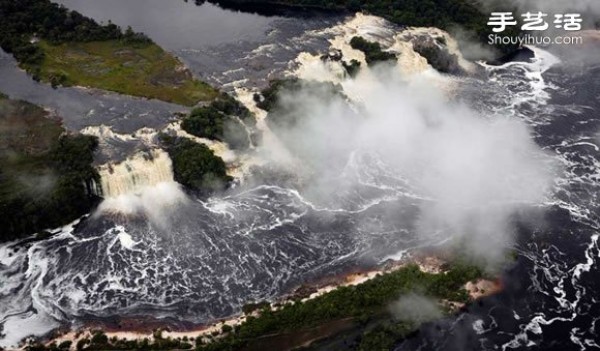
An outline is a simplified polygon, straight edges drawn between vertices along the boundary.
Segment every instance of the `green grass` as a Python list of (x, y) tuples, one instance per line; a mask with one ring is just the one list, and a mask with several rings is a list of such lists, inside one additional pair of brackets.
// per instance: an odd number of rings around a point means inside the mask
[(208, 101), (213, 100), (219, 92), (206, 83), (196, 80), (180, 61), (155, 44), (151, 43), (132, 43), (120, 40), (109, 40), (107, 41), (81, 42), (69, 42), (57, 45), (53, 45), (45, 41), (39, 43), (45, 55), (39, 71), (39, 78), (54, 85), (73, 86), (82, 86), (107, 90), (129, 95), (152, 98), (188, 106), (192, 106), (201, 101)]

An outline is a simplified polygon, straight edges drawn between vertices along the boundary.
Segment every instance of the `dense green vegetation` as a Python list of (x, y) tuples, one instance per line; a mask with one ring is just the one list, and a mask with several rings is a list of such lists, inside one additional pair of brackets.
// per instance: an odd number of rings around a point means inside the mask
[(244, 106), (232, 97), (227, 94), (223, 93), (208, 106), (195, 108), (191, 111), (190, 115), (183, 119), (181, 126), (183, 130), (198, 137), (227, 142), (232, 149), (247, 149), (250, 145), (250, 135), (248, 135), (248, 129), (254, 129), (256, 121), (252, 113)]
[(210, 101), (219, 93), (205, 83), (195, 80), (187, 69), (181, 69), (184, 65), (174, 57), (152, 42), (132, 43), (121, 40), (113, 40), (86, 42), (74, 42), (55, 44), (42, 40), (37, 44), (45, 54), (44, 59), (38, 67), (34, 76), (53, 85), (71, 86), (75, 85), (99, 88), (124, 94), (159, 99), (165, 101), (191, 106), (200, 101)]
[[(20, 63), (29, 70), (33, 70), (42, 63), (44, 56), (43, 50), (37, 45), (31, 42), (34, 36), (44, 39), (54, 44), (76, 41), (83, 42), (119, 39), (123, 36), (119, 27), (110, 23), (104, 26), (99, 25), (91, 19), (73, 11), (69, 11), (63, 7), (46, 0), (0, 0), (0, 46), (6, 51), (13, 54)], [(143, 40), (148, 40), (144, 37), (139, 38)]]
[(95, 194), (94, 184), (99, 180), (99, 176), (92, 166), (93, 153), (97, 146), (97, 139), (89, 136), (66, 134), (58, 121), (50, 119), (44, 109), (29, 103), (0, 97), (0, 214), (0, 228), (0, 241), (8, 240), (65, 224), (89, 212), (99, 199)]
[(208, 107), (202, 107), (196, 108), (191, 111), (190, 115), (183, 119), (181, 125), (182, 129), (191, 134), (199, 137), (211, 139), (222, 140), (223, 136), (223, 126), (226, 116), (216, 109), (210, 106)]
[[(487, 24), (489, 13), (493, 10), (492, 6), (496, 6), (503, 11), (510, 11), (509, 5), (501, 1), (487, 1), (488, 9), (484, 11), (478, 0), (338, 0), (334, 1), (324, 0), (209, 0), (226, 7), (244, 10), (244, 6), (251, 5), (282, 5), (344, 11), (361, 11), (380, 16), (398, 25), (413, 26), (431, 26), (447, 30), (459, 27), (474, 39), (487, 44), (487, 36), (492, 33), (491, 28)], [(514, 50), (517, 46), (511, 45), (506, 46), (502, 45), (497, 48), (506, 53)], [(507, 35), (516, 35), (520, 33), (516, 25), (503, 33)], [(270, 6), (265, 6), (267, 13)]]
[(196, 349), (210, 351), (233, 350), (240, 350), (250, 341), (262, 336), (280, 333), (297, 331), (329, 321), (352, 317), (361, 323), (367, 323), (369, 319), (387, 312), (387, 306), (404, 294), (418, 289), (425, 294), (441, 299), (464, 302), (468, 301), (468, 293), (461, 287), (467, 282), (482, 276), (482, 272), (476, 267), (457, 263), (446, 274), (437, 274), (423, 273), (416, 264), (408, 266), (356, 286), (341, 287), (329, 293), (311, 300), (286, 305), (277, 311), (265, 306), (258, 317), (249, 316), (244, 323), (235, 328), (233, 332), (216, 341), (206, 345), (199, 345)]
[(397, 60), (397, 56), (393, 53), (387, 52), (382, 51), (380, 44), (375, 42), (370, 42), (363, 38), (364, 37), (356, 36), (351, 39), (350, 44), (353, 49), (362, 51), (365, 55), (366, 62), (370, 65), (374, 64), (378, 62), (393, 61)]
[(226, 172), (226, 166), (223, 160), (217, 156), (206, 145), (200, 144), (185, 138), (178, 138), (166, 135), (161, 135), (161, 141), (172, 159), (174, 176), (176, 181), (189, 189), (203, 193), (221, 190), (228, 186), (233, 179)]
[(378, 351), (393, 350), (393, 347), (401, 340), (405, 338), (415, 331), (416, 327), (413, 323), (407, 322), (398, 322), (389, 321), (378, 324), (373, 328), (364, 332), (358, 340), (358, 346), (354, 348), (358, 351)]
[(177, 59), (164, 51), (143, 34), (136, 33), (130, 28), (124, 31), (112, 23), (102, 25), (74, 11), (69, 10), (48, 0), (0, 0), (0, 47), (14, 56), (22, 68), (26, 70), (37, 80), (42, 80), (55, 86), (62, 85), (67, 86), (78, 85), (104, 89), (126, 94), (154, 98), (186, 105), (192, 105), (202, 100), (210, 100), (218, 94), (214, 89), (204, 83), (194, 80), (189, 71), (181, 69), (182, 65)]
[(224, 114), (231, 116), (236, 116), (249, 126), (254, 126), (256, 123), (254, 116), (246, 107), (234, 98), (228, 94), (222, 93), (211, 103), (211, 107), (215, 108)]

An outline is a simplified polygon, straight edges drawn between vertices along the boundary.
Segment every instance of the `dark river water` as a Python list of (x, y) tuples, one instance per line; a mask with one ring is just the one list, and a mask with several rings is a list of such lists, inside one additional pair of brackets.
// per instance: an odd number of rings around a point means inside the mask
[(316, 14), (299, 17), (266, 16), (250, 13), (226, 10), (207, 2), (199, 6), (192, 1), (132, 0), (123, 1), (119, 0), (57, 0), (56, 2), (103, 22), (110, 20), (124, 28), (131, 26), (135, 31), (139, 31), (147, 34), (162, 47), (174, 53), (184, 61), (197, 76), (225, 89), (235, 86), (264, 86), (268, 78), (275, 78), (296, 56), (298, 52), (325, 48), (326, 38), (321, 35), (311, 35), (310, 31), (330, 26), (344, 17)]
[(593, 350), (600, 349), (599, 340), (600, 305), (597, 297), (600, 279), (600, 248), (598, 244), (600, 229), (600, 101), (600, 66), (569, 68), (559, 64), (542, 74), (543, 94), (538, 89), (540, 85), (525, 83), (538, 81), (530, 75), (530, 64), (517, 64), (491, 69), (490, 77), (500, 84), (476, 84), (466, 87), (464, 92), (473, 105), (511, 115), (524, 120), (532, 127), (537, 144), (554, 154), (566, 166), (565, 175), (557, 179), (555, 198), (545, 207), (544, 226), (520, 226), (515, 247), (519, 254), (516, 264), (504, 273), (505, 290), (499, 294), (485, 299), (469, 307), (467, 312), (455, 317), (423, 325), (418, 336), (402, 343), (396, 350)]
[(187, 2), (180, 0), (181, 4), (173, 4), (179, 0), (172, 1), (150, 0), (104, 0), (100, 1), (88, 0), (59, 0), (55, 2), (93, 18), (102, 23), (112, 22), (124, 28), (130, 26), (136, 31), (142, 32), (148, 35), (159, 45), (173, 51), (211, 47), (248, 42), (256, 42), (263, 41), (267, 38), (273, 22), (283, 20), (283, 17), (267, 17), (255, 14), (227, 11), (210, 3), (205, 3), (199, 6), (192, 1)]
[[(444, 242), (443, 233), (423, 239), (414, 234), (421, 200), (402, 176), (388, 173), (368, 155), (355, 153), (333, 187), (341, 205), (332, 208), (294, 189), (272, 182), (210, 199), (190, 198), (172, 211), (158, 211), (147, 218), (93, 215), (75, 227), (58, 228), (54, 238), (24, 246), (0, 245), (0, 322), (5, 336), (0, 345), (11, 345), (24, 328), (37, 335), (65, 323), (76, 327), (86, 321), (105, 319), (115, 315), (127, 316), (144, 315), (201, 323), (235, 314), (245, 302), (276, 297), (301, 283), (358, 266), (368, 266), (409, 248)], [(575, 71), (563, 69), (559, 63), (549, 69), (532, 62), (487, 68), (488, 80), (462, 79), (457, 92), (474, 108), (522, 120), (530, 126), (536, 143), (566, 168), (554, 181), (554, 196), (542, 205), (544, 225), (534, 226), (516, 221), (519, 228), (515, 248), (519, 254), (516, 263), (504, 272), (505, 291), (471, 306), (465, 313), (422, 326), (420, 334), (398, 345), (398, 350), (505, 350), (518, 349), (563, 350), (598, 349), (600, 278), (598, 237), (600, 230), (600, 67), (590, 67)], [(147, 33), (156, 42), (183, 59), (197, 75), (224, 89), (264, 86), (266, 81), (290, 68), (290, 61), (303, 51), (322, 52), (327, 46), (328, 35), (316, 30), (332, 26), (342, 18), (319, 16), (307, 18), (264, 16), (222, 10), (211, 4), (196, 6), (193, 2), (154, 0), (62, 0), (65, 5), (103, 22), (107, 20)], [(34, 82), (15, 67), (14, 59), (0, 55), (0, 91), (56, 110), (75, 131), (91, 125), (107, 125), (120, 132), (129, 133), (143, 127), (161, 128), (181, 106), (71, 88), (54, 89)], [(354, 183), (353, 191), (345, 192), (344, 182)]]

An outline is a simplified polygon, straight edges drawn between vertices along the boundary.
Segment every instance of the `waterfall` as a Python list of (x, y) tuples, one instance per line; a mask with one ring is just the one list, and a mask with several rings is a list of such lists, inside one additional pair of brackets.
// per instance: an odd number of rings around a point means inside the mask
[(168, 155), (165, 151), (156, 149), (149, 151), (140, 152), (120, 163), (103, 165), (98, 169), (101, 177), (101, 185), (102, 195), (106, 198), (112, 198), (127, 194), (140, 194), (145, 188), (154, 186), (164, 182), (173, 182), (172, 163)]
[(158, 149), (140, 152), (118, 164), (107, 164), (100, 167), (99, 172), (101, 176), (101, 188), (104, 199), (98, 209), (98, 213), (116, 213), (126, 215), (145, 215), (152, 223), (162, 225), (166, 222), (170, 212), (175, 210), (178, 204), (186, 203), (187, 198), (180, 185), (174, 181), (171, 159), (165, 151)]
[[(357, 76), (353, 78), (349, 78), (341, 62), (336, 60), (323, 60), (320, 54), (305, 52), (300, 53), (295, 60), (295, 66), (286, 73), (291, 76), (307, 80), (313, 80), (338, 84), (342, 85), (345, 95), (354, 102), (363, 102), (364, 97), (372, 87), (379, 84), (381, 77), (367, 63), (364, 53), (351, 47), (350, 42), (353, 37), (360, 36), (370, 41), (379, 43), (384, 50), (397, 54), (396, 70), (406, 81), (415, 80), (420, 80), (424, 77), (441, 89), (450, 92), (454, 90), (454, 77), (440, 74), (428, 63), (427, 59), (414, 50), (414, 42), (431, 40), (437, 47), (449, 57), (455, 56), (459, 67), (468, 73), (473, 73), (475, 69), (473, 64), (465, 60), (459, 50), (457, 42), (445, 31), (435, 28), (406, 28), (399, 30), (384, 19), (374, 16), (357, 13), (354, 17), (333, 27), (323, 30), (321, 35), (330, 36), (330, 48), (341, 53), (344, 61), (356, 60), (361, 63), (361, 68)], [(437, 40), (444, 41), (444, 45), (438, 44)]]

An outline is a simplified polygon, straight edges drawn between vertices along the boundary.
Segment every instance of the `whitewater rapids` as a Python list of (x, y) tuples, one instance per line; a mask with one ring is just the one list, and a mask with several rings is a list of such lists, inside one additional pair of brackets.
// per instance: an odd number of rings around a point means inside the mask
[[(416, 234), (420, 205), (432, 200), (405, 177), (388, 169), (385, 162), (372, 154), (354, 152), (334, 185), (335, 201), (319, 201), (293, 188), (270, 182), (219, 197), (200, 199), (187, 197), (172, 179), (169, 160), (158, 150), (150, 157), (137, 155), (110, 169), (102, 169), (104, 191), (108, 199), (101, 207), (108, 208), (78, 223), (54, 230), (53, 238), (25, 245), (5, 244), (0, 247), (0, 320), (3, 336), (0, 345), (9, 347), (28, 335), (41, 335), (60, 325), (80, 326), (83, 321), (115, 316), (142, 315), (204, 322), (235, 314), (245, 302), (273, 298), (304, 282), (352, 267), (376, 263), (411, 248), (447, 242), (448, 238), (442, 231), (425, 238)], [(600, 170), (599, 140), (590, 126), (598, 126), (597, 118), (590, 115), (598, 106), (564, 87), (575, 82), (559, 74), (547, 78), (552, 67), (561, 64), (550, 53), (537, 48), (534, 62), (483, 68), (489, 73), (489, 80), (457, 80), (438, 74), (396, 35), (389, 23), (371, 16), (359, 16), (325, 30), (295, 36), (293, 60), (278, 66), (289, 74), (341, 83), (346, 94), (358, 102), (365, 91), (344, 78), (338, 66), (317, 60), (317, 53), (306, 51), (301, 39), (322, 38), (349, 58), (364, 59), (346, 46), (348, 37), (357, 32), (403, 54), (397, 68), (405, 75), (420, 75), (463, 96), (473, 96), (471, 104), (498, 118), (517, 119), (528, 124), (541, 147), (566, 167), (565, 173), (554, 180), (555, 193), (537, 206), (554, 209), (549, 231), (536, 228), (515, 246), (523, 263), (512, 278), (528, 287), (446, 323), (440, 322), (441, 331), (424, 330), (419, 337), (400, 345), (401, 350), (432, 344), (440, 349), (464, 346), (459, 336), (472, 335), (473, 343), (491, 349), (497, 344), (506, 350), (551, 341), (555, 332), (566, 345), (593, 346), (597, 337), (588, 327), (599, 319), (591, 291), (598, 291), (597, 280), (599, 252), (597, 240), (599, 204), (597, 196)], [(253, 80), (234, 79), (240, 74), (213, 73), (213, 79), (246, 94), (243, 99), (252, 109)], [(282, 46), (274, 45), (258, 47), (240, 60), (245, 63), (260, 57), (277, 58)], [(147, 216), (114, 216), (133, 208)], [(164, 201), (172, 212), (151, 211)], [(350, 191), (342, 186), (347, 183), (358, 185)], [(374, 76), (367, 70), (364, 79)], [(589, 86), (577, 86), (583, 92)]]

